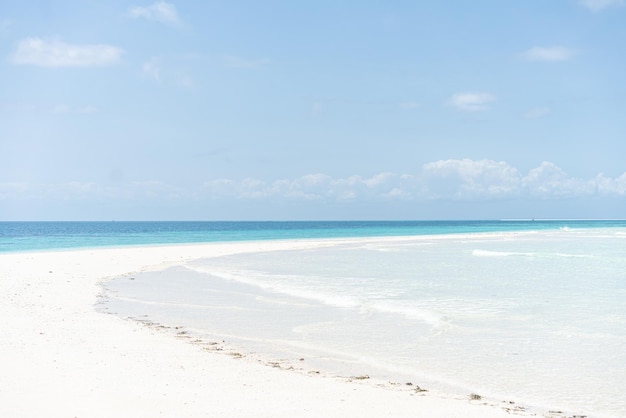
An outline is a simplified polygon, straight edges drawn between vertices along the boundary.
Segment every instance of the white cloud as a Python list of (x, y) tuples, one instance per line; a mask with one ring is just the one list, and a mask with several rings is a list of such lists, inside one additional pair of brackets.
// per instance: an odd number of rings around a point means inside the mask
[(610, 178), (600, 175), (588, 180), (572, 177), (559, 167), (551, 162), (544, 162), (524, 175), (515, 168), (504, 162), (497, 162), (490, 160), (443, 160), (423, 165), (424, 180), (427, 187), (425, 198), (469, 200), (478, 199), (492, 199), (516, 197), (525, 198), (554, 199), (599, 195), (626, 196), (626, 173), (615, 179)]
[(158, 181), (128, 182), (117, 183), (113, 186), (89, 182), (73, 182), (57, 184), (0, 183), (0, 199), (17, 199), (22, 198), (58, 200), (85, 199), (119, 199), (124, 200), (147, 199), (188, 199), (196, 202), (200, 199), (216, 201), (272, 201), (276, 202), (293, 201), (329, 203), (410, 201), (418, 202), (429, 200), (480, 201), (508, 199), (557, 200), (567, 198), (602, 197), (626, 197), (626, 172), (614, 178), (601, 174), (589, 179), (581, 179), (571, 176), (552, 162), (544, 162), (525, 173), (505, 162), (491, 160), (451, 159), (431, 162), (423, 165), (417, 174), (398, 174), (385, 172), (366, 177), (355, 175), (343, 177), (334, 177), (321, 173), (270, 181), (256, 178), (210, 180), (195, 188), (182, 188)]
[(560, 46), (548, 47), (543, 47), (535, 46), (520, 54), (521, 58), (530, 61), (565, 61), (570, 59), (574, 57), (575, 51), (571, 49), (564, 47)]
[(422, 175), (428, 197), (445, 198), (463, 198), (498, 197), (513, 195), (518, 191), (521, 178), (519, 171), (505, 162), (496, 162), (492, 160), (477, 160), (463, 159), (461, 160), (442, 160), (425, 164), (422, 168)]
[[(399, 174), (384, 172), (368, 177), (354, 175), (346, 177), (336, 178), (323, 174), (309, 175), (293, 179), (282, 179), (272, 182), (250, 179), (239, 181), (222, 179), (208, 182), (203, 185), (210, 196), (224, 198), (253, 199), (299, 199), (333, 201), (386, 201), (396, 199), (408, 200), (433, 199), (453, 199), (458, 200), (489, 199), (520, 196), (549, 197), (550, 193), (555, 197), (573, 194), (577, 186), (584, 186), (581, 190), (588, 195), (588, 185), (572, 179), (566, 176), (558, 177), (558, 167), (545, 163), (525, 176), (509, 164), (490, 160), (463, 160), (442, 160), (425, 164), (419, 174)], [(564, 193), (558, 188), (560, 183), (569, 191)]]
[(17, 48), (11, 59), (14, 64), (27, 64), (50, 68), (67, 67), (91, 67), (109, 65), (118, 62), (123, 54), (123, 50), (113, 46), (101, 44), (85, 45), (78, 45), (68, 44), (58, 40), (46, 40), (39, 38), (34, 37), (22, 39), (18, 43)]
[(382, 195), (390, 199), (408, 199), (411, 197), (410, 193), (396, 187), (392, 188), (388, 193)]
[(594, 181), (597, 186), (597, 190), (599, 194), (604, 195), (617, 195), (626, 196), (626, 172), (620, 176), (614, 179), (607, 177), (603, 174), (599, 174)]
[(363, 180), (363, 182), (366, 186), (370, 188), (374, 188), (384, 184), (394, 177), (394, 173), (385, 172), (372, 176), (371, 178)]
[(133, 18), (143, 18), (167, 24), (175, 25), (179, 24), (181, 20), (174, 5), (163, 1), (159, 1), (152, 4), (152, 5), (143, 7), (139, 6), (132, 7), (129, 11), (129, 16)]
[(480, 111), (485, 110), (488, 108), (487, 104), (496, 100), (495, 96), (489, 93), (483, 93), (461, 93), (453, 95), (449, 100), (449, 103), (455, 107), (461, 110), (468, 111)]
[(598, 12), (606, 8), (616, 6), (621, 6), (624, 4), (624, 0), (580, 0), (580, 4), (595, 12)]
[(536, 197), (551, 198), (585, 196), (593, 194), (596, 188), (593, 180), (587, 181), (571, 177), (559, 167), (552, 163), (548, 162), (542, 162), (540, 166), (529, 171), (528, 175), (522, 179), (522, 185), (529, 195)]

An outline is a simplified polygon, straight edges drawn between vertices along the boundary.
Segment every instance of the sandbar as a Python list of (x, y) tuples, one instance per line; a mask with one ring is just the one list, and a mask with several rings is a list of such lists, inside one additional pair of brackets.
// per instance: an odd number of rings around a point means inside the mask
[(103, 282), (120, 275), (162, 268), (198, 258), (245, 252), (326, 246), (325, 240), (286, 240), (188, 245), (126, 247), (0, 254), (0, 319), (3, 325), (0, 341), (0, 416), (13, 417), (250, 417), (383, 417), (508, 417), (512, 415), (536, 415), (531, 411), (508, 402), (485, 400), (478, 397), (440, 394), (418, 391), (416, 386), (398, 385), (355, 378), (349, 379), (294, 372), (260, 362), (256, 359), (221, 354), (139, 322), (100, 312), (96, 309)]

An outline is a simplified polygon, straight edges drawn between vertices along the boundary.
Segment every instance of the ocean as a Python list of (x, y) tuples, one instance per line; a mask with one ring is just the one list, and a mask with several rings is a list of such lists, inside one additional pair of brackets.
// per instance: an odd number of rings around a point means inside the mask
[(626, 386), (626, 221), (448, 221), (444, 222), (221, 222), (103, 223), (0, 223), (0, 251), (23, 251), (108, 246), (279, 239), (342, 238), (314, 246), (278, 251), (262, 251), (206, 258), (116, 278), (105, 283), (106, 297), (98, 309), (182, 329), (207, 341), (224, 341), (244, 352), (297, 365), (302, 358), (306, 367), (341, 376), (364, 376), (414, 385), (433, 391), (468, 395), (472, 392), (491, 399), (593, 417), (626, 417), (626, 402), (621, 389)]
[(134, 221), (110, 222), (0, 222), (0, 252), (17, 251), (29, 251), (135, 245), (151, 245), (253, 240), (393, 236), (505, 231), (544, 230), (566, 228), (626, 227), (626, 220), (492, 220), (454, 221), (284, 221), (280, 222), (268, 221), (214, 221), (180, 221), (138, 222)]

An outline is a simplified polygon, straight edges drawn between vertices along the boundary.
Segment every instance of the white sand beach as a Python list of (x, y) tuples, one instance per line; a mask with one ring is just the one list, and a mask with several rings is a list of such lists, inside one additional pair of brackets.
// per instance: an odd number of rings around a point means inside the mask
[(118, 275), (161, 267), (200, 257), (266, 249), (291, 248), (324, 245), (324, 241), (276, 241), (193, 245), (138, 247), (0, 254), (0, 319), (3, 325), (0, 346), (0, 416), (7, 417), (259, 417), (475, 417), (508, 417), (512, 414), (533, 415), (529, 411), (501, 401), (470, 400), (469, 394), (452, 396), (427, 392), (418, 393), (412, 386), (383, 384), (374, 381), (331, 377), (284, 370), (247, 357), (239, 358), (210, 351), (170, 333), (113, 315), (97, 312), (95, 306), (102, 290), (100, 283)]

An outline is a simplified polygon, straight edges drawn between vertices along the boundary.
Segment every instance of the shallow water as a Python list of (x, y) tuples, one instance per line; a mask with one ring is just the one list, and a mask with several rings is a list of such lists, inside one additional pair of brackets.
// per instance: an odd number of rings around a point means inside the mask
[(107, 284), (109, 291), (108, 309), (125, 316), (147, 315), (151, 320), (169, 325), (181, 325), (267, 356), (305, 357), (310, 364), (343, 375), (365, 374), (463, 394), (476, 393), (493, 398), (594, 416), (624, 416), (626, 401), (621, 392), (626, 383), (626, 229), (619, 228), (428, 236), (391, 240), (366, 240), (350, 242), (330, 242), (325, 247), (305, 250), (271, 251), (203, 259), (165, 270), (116, 279)]

